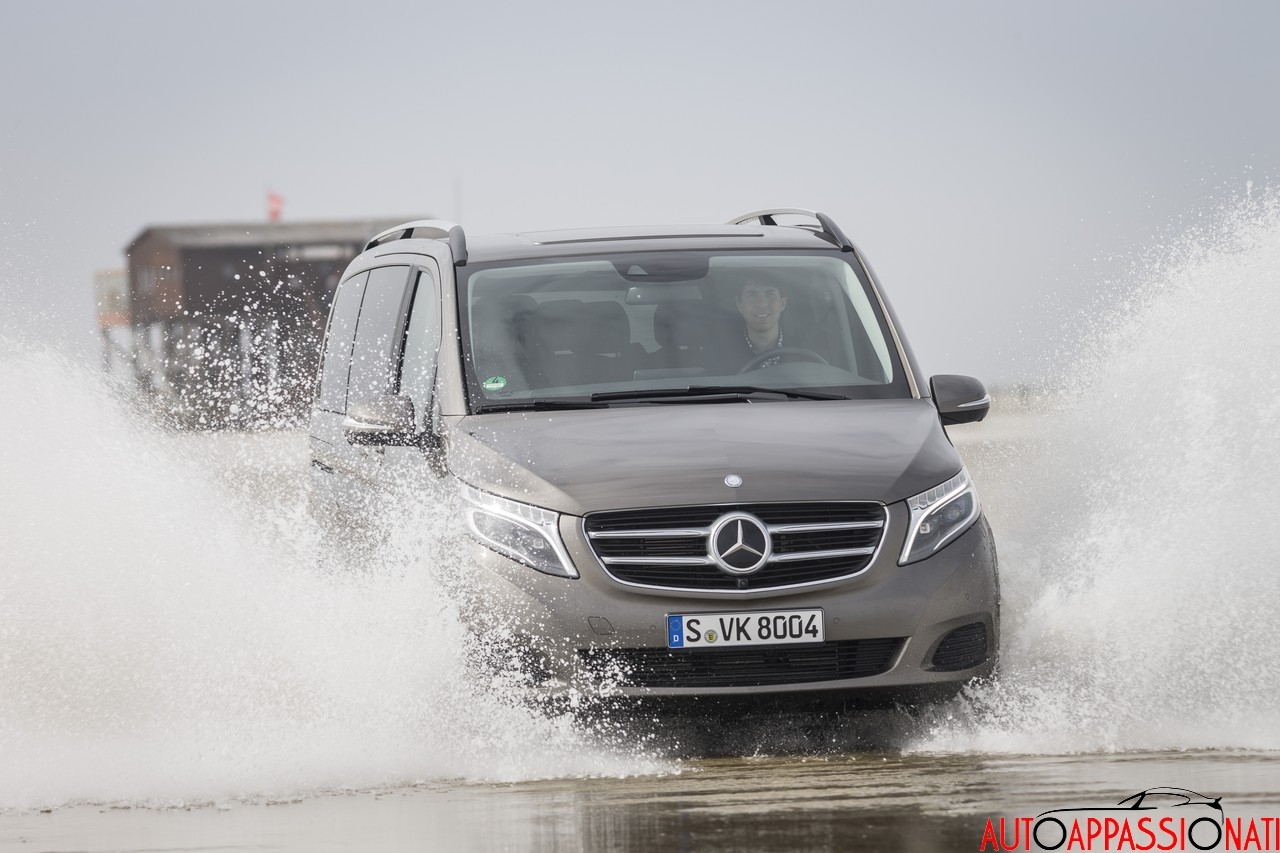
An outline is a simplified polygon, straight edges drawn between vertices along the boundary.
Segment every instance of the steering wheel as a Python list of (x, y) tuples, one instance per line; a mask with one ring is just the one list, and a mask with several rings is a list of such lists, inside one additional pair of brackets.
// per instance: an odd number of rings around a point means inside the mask
[(746, 373), (758, 368), (766, 362), (775, 358), (780, 358), (784, 361), (792, 360), (796, 361), (817, 363), (825, 365), (831, 364), (823, 356), (811, 350), (797, 347), (781, 347), (773, 350), (758, 354), (751, 359), (739, 369), (738, 374)]

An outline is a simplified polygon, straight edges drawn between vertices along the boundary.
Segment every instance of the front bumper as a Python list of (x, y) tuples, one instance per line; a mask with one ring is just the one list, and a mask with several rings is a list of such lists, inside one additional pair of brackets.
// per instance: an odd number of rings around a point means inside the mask
[[(631, 697), (818, 697), (853, 693), (880, 702), (953, 694), (962, 684), (993, 672), (999, 639), (997, 556), (985, 516), (933, 557), (904, 567), (896, 563), (906, 532), (907, 512), (899, 505), (890, 508), (883, 545), (870, 565), (857, 576), (793, 590), (760, 590), (737, 594), (642, 589), (618, 583), (604, 569), (588, 545), (580, 518), (562, 517), (561, 534), (581, 577), (573, 580), (542, 575), (476, 544), (473, 559), (484, 568), (467, 616), (473, 627), (515, 648), (501, 658), (519, 662), (537, 692), (548, 697), (572, 691)], [(827, 632), (824, 644), (667, 651), (665, 633), (667, 614), (822, 608)]]

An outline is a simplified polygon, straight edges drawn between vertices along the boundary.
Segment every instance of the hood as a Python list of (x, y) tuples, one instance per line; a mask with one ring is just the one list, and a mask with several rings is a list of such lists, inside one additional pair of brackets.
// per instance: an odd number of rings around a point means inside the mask
[[(662, 404), (601, 409), (471, 415), (445, 421), (448, 467), (459, 478), (483, 490), (572, 515), (612, 509), (707, 504), (841, 500), (900, 501), (948, 479), (961, 468), (960, 458), (944, 433), (932, 402), (917, 400), (800, 401)], [(728, 474), (740, 475), (743, 485), (732, 489), (724, 483)]]

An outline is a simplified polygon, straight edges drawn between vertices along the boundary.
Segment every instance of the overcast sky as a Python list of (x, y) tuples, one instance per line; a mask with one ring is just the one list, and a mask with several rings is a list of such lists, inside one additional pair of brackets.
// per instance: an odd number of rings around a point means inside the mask
[(285, 220), (434, 214), (479, 232), (616, 224), (716, 222), (765, 206), (807, 206), (831, 214), (877, 267), (927, 373), (969, 372), (996, 384), (1053, 370), (1070, 316), (1153, 245), (1222, 202), (1280, 176), (1280, 3), (1090, 2), (607, 3), (39, 2), (0, 0), (0, 268), (7, 273), (0, 306), (6, 313), (47, 306), (51, 341), (91, 353), (93, 270), (124, 264), (123, 247), (148, 224), (265, 220), (267, 187), (285, 196)]

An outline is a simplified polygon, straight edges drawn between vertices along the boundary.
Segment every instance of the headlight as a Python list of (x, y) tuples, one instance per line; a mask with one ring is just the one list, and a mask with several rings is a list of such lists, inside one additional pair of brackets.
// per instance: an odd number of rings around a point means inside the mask
[(899, 564), (912, 563), (930, 556), (971, 526), (980, 514), (980, 504), (975, 488), (966, 470), (962, 468), (956, 476), (937, 486), (908, 499), (907, 503), (910, 510), (910, 526)]
[(559, 516), (555, 512), (503, 498), (460, 482), (464, 516), (468, 531), (480, 543), (503, 555), (543, 573), (560, 577), (575, 578), (579, 576), (567, 554), (558, 531)]

